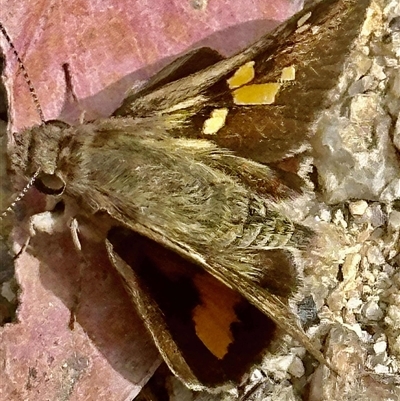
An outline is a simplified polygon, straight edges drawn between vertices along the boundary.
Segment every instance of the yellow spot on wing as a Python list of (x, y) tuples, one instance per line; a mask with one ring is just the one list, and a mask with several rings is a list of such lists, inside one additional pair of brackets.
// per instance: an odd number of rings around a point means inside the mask
[(235, 104), (240, 105), (265, 105), (274, 103), (275, 97), (279, 90), (281, 85), (280, 83), (266, 83), (264, 84), (259, 84), (247, 85), (243, 87), (236, 89), (233, 93), (233, 99)]
[(213, 135), (217, 133), (225, 124), (225, 121), (228, 113), (228, 109), (226, 108), (223, 108), (219, 109), (212, 110), (211, 117), (204, 121), (203, 130), (202, 130), (205, 135)]
[(291, 81), (295, 80), (295, 68), (292, 64), (292, 66), (286, 67), (282, 69), (281, 77), (280, 80), (283, 81)]
[(245, 64), (237, 69), (237, 70), (231, 78), (227, 80), (230, 89), (233, 89), (244, 85), (248, 83), (253, 80), (255, 75), (254, 66), (255, 62), (254, 61), (250, 61)]

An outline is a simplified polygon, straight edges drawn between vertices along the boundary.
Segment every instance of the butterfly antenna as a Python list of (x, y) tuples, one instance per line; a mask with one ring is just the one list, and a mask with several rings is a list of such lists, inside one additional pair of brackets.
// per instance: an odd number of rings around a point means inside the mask
[[(18, 53), (18, 52), (6, 30), (0, 21), (0, 29), (5, 38), (13, 52), (17, 60), (19, 68), (20, 69), (29, 88), (29, 90), (36, 108), (42, 124), (44, 124), (45, 120), (43, 112), (37, 95), (31, 80)], [(28, 191), (33, 185), (35, 181), (40, 173), (40, 168), (32, 176), (27, 184), (17, 197), (11, 204), (7, 209), (0, 214), (0, 222), (2, 222), (7, 215), (14, 209), (15, 205), (21, 201)]]
[(28, 191), (33, 185), (35, 181), (40, 173), (40, 169), (38, 169), (32, 176), (27, 184), (17, 197), (11, 204), (7, 209), (0, 214), (0, 222), (12, 211), (17, 203), (21, 201)]
[(6, 39), (16, 58), (20, 69), (29, 88), (29, 90), (36, 108), (42, 124), (44, 124), (45, 120), (42, 108), (41, 108), (39, 100), (33, 85), (26, 70), (22, 61), (11, 39), (6, 30), (0, 21), (0, 29), (2, 33)]

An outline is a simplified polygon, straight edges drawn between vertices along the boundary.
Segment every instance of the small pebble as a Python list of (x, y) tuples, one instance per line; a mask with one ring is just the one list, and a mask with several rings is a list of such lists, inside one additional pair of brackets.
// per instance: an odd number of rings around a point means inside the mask
[(297, 378), (298, 378), (302, 377), (305, 373), (305, 369), (302, 360), (296, 356), (288, 368), (288, 372), (293, 376)]
[(389, 372), (389, 368), (388, 367), (384, 365), (379, 364), (374, 367), (374, 369), (375, 373), (380, 374), (386, 374), (386, 376)]
[(363, 215), (368, 207), (368, 203), (367, 202), (363, 200), (358, 200), (360, 201), (351, 202), (349, 205), (349, 209), (350, 213), (354, 216), (359, 216)]
[(331, 214), (329, 210), (322, 210), (320, 213), (320, 218), (322, 221), (329, 222), (331, 219)]
[(343, 277), (345, 281), (349, 280), (353, 280), (356, 276), (360, 262), (361, 262), (361, 255), (358, 253), (347, 254), (343, 264), (342, 269)]
[(358, 298), (353, 297), (349, 299), (347, 303), (347, 308), (350, 309), (355, 309), (362, 305), (362, 300)]
[(3, 283), (3, 285), (1, 287), (1, 294), (7, 301), (11, 303), (15, 301), (16, 297), (15, 289), (14, 291), (13, 289), (10, 281)]
[(380, 341), (376, 343), (375, 343), (373, 347), (376, 354), (380, 354), (385, 352), (387, 348), (387, 344), (386, 341)]
[(264, 376), (260, 370), (258, 369), (254, 369), (254, 370), (251, 375), (251, 381), (258, 381), (264, 378)]
[(374, 301), (371, 301), (367, 303), (363, 309), (363, 313), (365, 317), (371, 320), (376, 321), (377, 321), (383, 318), (383, 313), (381, 309), (378, 304)]
[(381, 251), (378, 246), (372, 246), (368, 248), (366, 255), (369, 262), (370, 263), (376, 265), (382, 265), (385, 263), (385, 259)]
[(382, 226), (385, 222), (385, 215), (380, 204), (376, 203), (369, 206), (367, 211), (366, 212), (367, 215), (371, 224), (374, 228)]
[(395, 210), (393, 210), (389, 215), (388, 220), (388, 224), (391, 228), (395, 230), (399, 230), (400, 228), (400, 212)]

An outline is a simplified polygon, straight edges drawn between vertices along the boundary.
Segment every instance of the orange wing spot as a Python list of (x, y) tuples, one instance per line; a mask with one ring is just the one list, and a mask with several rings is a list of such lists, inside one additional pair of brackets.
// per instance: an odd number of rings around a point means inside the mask
[(230, 326), (233, 322), (239, 322), (233, 307), (241, 301), (241, 296), (224, 285), (211, 276), (202, 274), (194, 276), (194, 282), (199, 292), (202, 303), (193, 310), (192, 316), (195, 326), (196, 334), (203, 343), (217, 358), (221, 359), (227, 354), (229, 345), (234, 341)]

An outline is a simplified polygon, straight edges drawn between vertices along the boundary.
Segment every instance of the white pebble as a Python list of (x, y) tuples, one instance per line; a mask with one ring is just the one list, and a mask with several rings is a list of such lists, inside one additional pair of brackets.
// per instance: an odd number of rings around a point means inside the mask
[(388, 366), (382, 365), (383, 364), (379, 364), (374, 367), (374, 369), (375, 373), (380, 374), (387, 374), (389, 373), (389, 369)]
[(262, 379), (263, 379), (264, 375), (262, 373), (259, 369), (256, 369), (252, 372), (251, 377), (251, 381), (258, 381)]
[(350, 213), (354, 216), (356, 215), (359, 216), (363, 215), (368, 207), (368, 203), (367, 202), (363, 200), (358, 200), (360, 201), (355, 201), (350, 203), (349, 205), (349, 209)]
[(386, 341), (380, 341), (376, 343), (375, 343), (373, 347), (376, 354), (380, 354), (385, 352), (387, 348), (387, 344)]
[(322, 221), (329, 222), (331, 219), (331, 214), (329, 210), (322, 210), (320, 213), (320, 218)]
[(350, 309), (355, 309), (357, 308), (363, 303), (361, 299), (354, 297), (353, 297), (349, 299), (347, 303), (347, 308)]

